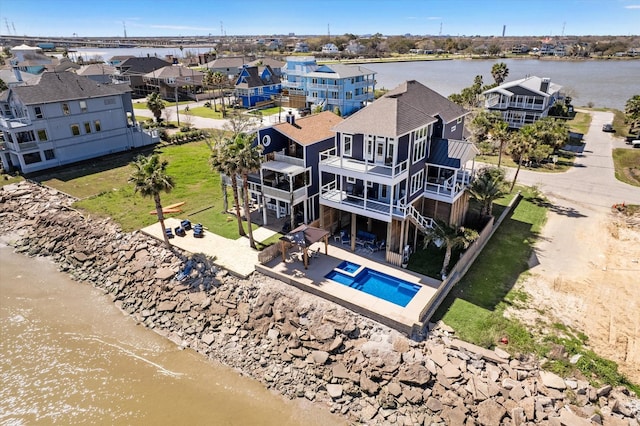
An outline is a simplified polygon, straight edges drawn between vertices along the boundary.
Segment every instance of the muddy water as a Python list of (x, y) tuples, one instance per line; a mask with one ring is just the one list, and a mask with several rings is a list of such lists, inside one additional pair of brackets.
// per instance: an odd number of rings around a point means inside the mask
[(255, 425), (323, 425), (340, 424), (340, 420), (325, 411), (302, 402), (287, 401), (265, 389), (262, 385), (189, 350), (181, 350), (160, 336), (140, 326), (116, 309), (106, 296), (91, 286), (72, 281), (47, 260), (29, 258), (13, 253), (11, 248), (0, 247), (0, 424), (16, 425), (27, 424), (162, 424)]

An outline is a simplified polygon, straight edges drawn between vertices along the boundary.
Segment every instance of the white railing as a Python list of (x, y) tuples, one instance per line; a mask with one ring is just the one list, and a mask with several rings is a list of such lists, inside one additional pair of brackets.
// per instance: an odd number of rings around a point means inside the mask
[(320, 165), (335, 167), (341, 169), (354, 171), (365, 174), (384, 176), (393, 178), (407, 171), (408, 165), (408, 160), (405, 160), (395, 165), (380, 164), (372, 162), (347, 158), (338, 155), (335, 147), (320, 153)]
[(304, 167), (305, 165), (304, 159), (288, 156), (281, 153), (275, 153), (274, 156), (274, 160), (284, 162), (293, 165)]
[(262, 185), (262, 191), (266, 197), (267, 196), (284, 200), (289, 201), (293, 195), (294, 201), (306, 196), (306, 187), (304, 187), (293, 190), (292, 194), (289, 190), (285, 190), (265, 185)]
[(5, 129), (10, 129), (16, 127), (20, 127), (24, 126), (29, 125), (32, 123), (29, 117), (23, 117), (19, 118), (0, 118), (0, 127), (7, 128)]
[(364, 210), (388, 215), (391, 211), (391, 202), (382, 202), (351, 194), (339, 189), (338, 186), (337, 181), (332, 181), (322, 186), (320, 192), (320, 197), (325, 200), (339, 204), (352, 206)]
[(425, 232), (429, 229), (433, 228), (434, 224), (434, 219), (423, 216), (411, 205), (406, 206), (401, 206), (400, 208), (403, 212), (405, 217), (412, 218), (417, 225), (421, 228), (421, 231)]

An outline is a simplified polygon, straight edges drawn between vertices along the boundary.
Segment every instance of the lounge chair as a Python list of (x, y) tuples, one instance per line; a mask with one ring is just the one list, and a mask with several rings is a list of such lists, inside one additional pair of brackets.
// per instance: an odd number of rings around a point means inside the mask
[(193, 234), (195, 238), (200, 238), (204, 237), (203, 228), (204, 227), (200, 224), (196, 224), (193, 228)]
[(181, 223), (181, 227), (185, 229), (183, 230), (187, 230), (187, 231), (192, 229), (191, 222), (188, 220), (182, 220)]
[(172, 239), (170, 238), (174, 238), (174, 235), (171, 228), (166, 228), (165, 231), (167, 238)]
[(343, 231), (341, 231), (341, 244), (350, 244), (350, 236), (347, 232)]
[(366, 245), (366, 248), (372, 253), (382, 250), (385, 248), (385, 240), (381, 240), (376, 243), (370, 243)]
[(180, 227), (175, 227), (174, 232), (175, 230), (175, 235), (180, 236), (178, 237), (183, 237), (186, 235), (185, 228), (184, 229), (181, 225)]
[(183, 270), (176, 274), (175, 279), (178, 281), (182, 281), (188, 277), (189, 277), (193, 267), (193, 264), (191, 260), (186, 263), (186, 264)]

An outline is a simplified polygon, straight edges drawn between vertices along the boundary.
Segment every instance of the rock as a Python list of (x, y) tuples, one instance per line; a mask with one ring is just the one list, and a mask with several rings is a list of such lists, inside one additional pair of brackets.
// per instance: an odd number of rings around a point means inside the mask
[(332, 369), (332, 373), (333, 377), (341, 379), (348, 379), (349, 377), (349, 373), (346, 367), (343, 363), (337, 363), (333, 365)]
[(336, 336), (331, 344), (329, 345), (328, 350), (329, 352), (333, 353), (335, 352), (342, 347), (343, 343), (344, 342), (342, 337), (340, 336)]
[(315, 350), (313, 351), (312, 351), (310, 355), (313, 361), (316, 365), (324, 365), (327, 361), (329, 357), (329, 353), (325, 351)]
[(596, 395), (599, 397), (601, 397), (609, 395), (610, 391), (612, 390), (612, 386), (610, 385), (606, 385), (601, 387), (596, 390)]
[(574, 365), (578, 363), (582, 356), (582, 354), (575, 354), (577, 355), (573, 355), (569, 360), (570, 364)]
[(361, 373), (359, 381), (360, 386), (362, 390), (370, 396), (375, 395), (379, 392), (379, 385), (371, 380), (363, 373)]
[(486, 400), (478, 404), (477, 409), (478, 415), (477, 420), (480, 425), (491, 426), (499, 425), (502, 419), (505, 415), (506, 411), (504, 407), (493, 400)]
[(540, 371), (540, 377), (543, 385), (549, 388), (554, 389), (562, 390), (566, 389), (566, 385), (563, 379), (557, 375), (553, 373), (544, 371)]
[(377, 415), (378, 411), (378, 409), (370, 404), (368, 404), (362, 409), (361, 413), (361, 417), (360, 415), (362, 421), (367, 422), (371, 420)]
[(428, 383), (431, 379), (431, 374), (423, 365), (415, 364), (410, 366), (402, 367), (397, 375), (398, 380), (403, 383), (417, 386), (422, 387)]
[(318, 341), (327, 341), (334, 338), (335, 334), (335, 328), (330, 324), (325, 323), (313, 330), (313, 334)]
[(160, 268), (156, 270), (155, 277), (157, 279), (164, 280), (168, 280), (168, 279), (173, 277), (176, 273), (172, 270), (168, 268)]
[(395, 397), (397, 397), (401, 395), (402, 394), (402, 390), (401, 386), (397, 383), (395, 382), (391, 382), (387, 387), (388, 392)]
[(326, 387), (327, 391), (329, 395), (332, 399), (337, 399), (341, 397), (343, 393), (343, 386), (338, 384), (328, 384)]
[(426, 405), (427, 408), (433, 412), (438, 412), (442, 410), (443, 406), (441, 402), (437, 399), (433, 397), (429, 397), (425, 405)]
[(269, 329), (267, 333), (267, 336), (269, 339), (277, 342), (280, 333), (278, 329), (272, 329), (274, 328), (270, 329)]
[(505, 360), (509, 360), (510, 358), (510, 354), (507, 352), (498, 347), (497, 346), (494, 350), (497, 356)]
[(162, 301), (158, 306), (156, 310), (159, 312), (163, 312), (174, 311), (177, 306), (177, 302), (173, 301)]
[(209, 333), (202, 335), (201, 339), (203, 343), (204, 343), (207, 345), (211, 345), (215, 340), (215, 335), (212, 333)]
[(453, 365), (452, 363), (448, 362), (442, 367), (442, 371), (445, 376), (450, 379), (454, 379), (459, 377), (461, 376), (461, 372), (459, 368)]

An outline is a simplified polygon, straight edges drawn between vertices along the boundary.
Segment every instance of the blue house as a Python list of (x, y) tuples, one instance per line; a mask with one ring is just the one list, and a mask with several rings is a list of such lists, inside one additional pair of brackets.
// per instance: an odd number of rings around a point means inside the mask
[[(345, 117), (359, 110), (374, 99), (375, 79), (375, 72), (358, 65), (344, 65), (340, 64), (324, 65), (317, 65), (314, 57), (288, 57), (286, 66), (283, 71), (287, 78), (283, 81), (283, 89), (290, 98), (290, 106), (299, 108), (306, 107), (313, 108), (320, 107), (324, 110), (338, 112)], [(303, 98), (304, 105), (299, 105)]]
[(250, 108), (264, 105), (265, 103), (272, 102), (275, 96), (279, 94), (281, 90), (281, 84), (280, 79), (268, 65), (260, 71), (258, 66), (245, 66), (242, 69), (235, 83), (235, 94), (244, 108)]
[(261, 206), (264, 224), (272, 223), (279, 218), (295, 227), (301, 222), (308, 223), (318, 218), (320, 209), (319, 202), (320, 181), (319, 174), (319, 154), (335, 145), (333, 127), (344, 120), (333, 113), (326, 111), (299, 119), (291, 114), (287, 115), (286, 122), (281, 123), (259, 130), (257, 139), (263, 150), (264, 159), (259, 174), (250, 175), (249, 191), (253, 200)]
[(334, 233), (341, 230), (348, 235), (352, 251), (357, 248), (359, 231), (375, 236), (376, 240), (385, 242), (386, 260), (396, 265), (400, 265), (407, 248), (416, 245), (418, 234), (434, 226), (434, 219), (441, 219), (451, 224), (460, 225), (467, 213), (469, 196), (466, 190), (471, 181), (477, 150), (472, 143), (463, 140), (465, 115), (469, 112), (417, 81), (407, 81), (335, 126), (335, 145), (328, 150), (320, 153), (320, 227)]

